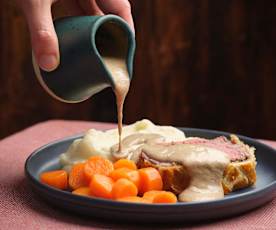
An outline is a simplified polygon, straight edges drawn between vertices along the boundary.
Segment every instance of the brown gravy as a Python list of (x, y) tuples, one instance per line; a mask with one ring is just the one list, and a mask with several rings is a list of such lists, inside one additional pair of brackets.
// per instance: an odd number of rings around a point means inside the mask
[(122, 133), (123, 111), (123, 105), (127, 94), (129, 89), (130, 81), (129, 75), (128, 73), (126, 64), (124, 59), (120, 58), (112, 57), (103, 57), (104, 62), (111, 74), (115, 85), (114, 92), (116, 97), (117, 109), (118, 128), (119, 138), (119, 145), (117, 151), (120, 152), (122, 151), (122, 146), (121, 137)]
[(191, 178), (190, 184), (179, 196), (179, 201), (200, 201), (224, 198), (224, 193), (221, 182), (225, 168), (230, 162), (230, 160), (226, 154), (221, 151), (208, 147), (189, 144), (174, 144), (168, 145), (160, 144), (162, 141), (162, 136), (155, 134), (134, 134), (123, 139), (122, 142), (123, 150), (120, 154), (115, 152), (116, 146), (114, 146), (112, 150), (114, 158), (128, 158), (137, 161), (141, 152), (145, 153), (148, 157), (161, 162), (171, 163), (176, 162), (182, 164), (186, 167)]
[(133, 134), (124, 138), (121, 144), (123, 148), (120, 152), (117, 151), (118, 147), (118, 145), (114, 145), (111, 149), (112, 155), (115, 159), (118, 159), (127, 158), (137, 162), (142, 149), (146, 144), (151, 145), (155, 143), (160, 142), (160, 143), (164, 142), (164, 138), (161, 135), (157, 134), (146, 134), (136, 133), (138, 134)]

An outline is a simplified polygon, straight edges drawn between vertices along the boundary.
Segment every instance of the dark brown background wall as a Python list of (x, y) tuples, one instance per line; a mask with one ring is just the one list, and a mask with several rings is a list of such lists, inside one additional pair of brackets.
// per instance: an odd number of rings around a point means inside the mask
[[(276, 1), (271, 0), (132, 0), (133, 12), (136, 23), (137, 48), (135, 66), (135, 73), (125, 107), (125, 123), (130, 123), (142, 118), (146, 117), (158, 123), (223, 130), (261, 138), (276, 139)], [(10, 1), (0, 1), (0, 78), (1, 82), (0, 95), (0, 138), (38, 122), (49, 119), (71, 119), (109, 121), (116, 121), (115, 102), (111, 90), (107, 90), (95, 96), (89, 101), (76, 105), (63, 104), (54, 100), (45, 93), (37, 82), (32, 69), (31, 58), (31, 49), (26, 24), (23, 17)]]

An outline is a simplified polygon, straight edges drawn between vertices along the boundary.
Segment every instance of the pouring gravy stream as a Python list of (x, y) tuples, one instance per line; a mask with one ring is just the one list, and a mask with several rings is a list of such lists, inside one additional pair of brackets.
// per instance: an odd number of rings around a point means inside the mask
[(115, 94), (116, 98), (117, 109), (118, 129), (119, 137), (119, 141), (118, 152), (122, 152), (122, 142), (121, 137), (122, 133), (123, 111), (123, 107), (126, 96), (129, 90), (130, 80), (126, 65), (125, 60), (121, 58), (109, 57), (103, 57), (104, 62), (106, 65), (112, 76), (114, 83), (115, 86), (113, 90)]
[(105, 63), (112, 76), (115, 85), (113, 90), (116, 97), (118, 122), (119, 144), (112, 147), (113, 156), (116, 158), (129, 158), (135, 161), (138, 159), (141, 152), (145, 153), (150, 157), (161, 162), (177, 162), (186, 166), (191, 177), (191, 183), (179, 196), (179, 201), (209, 200), (222, 198), (224, 195), (221, 180), (225, 168), (230, 161), (225, 155), (224, 153), (214, 149), (198, 146), (184, 144), (164, 145), (159, 143), (162, 142), (162, 137), (155, 134), (138, 134), (127, 137), (122, 141), (121, 138), (122, 133), (123, 107), (125, 99), (129, 89), (130, 82), (126, 64), (124, 59), (112, 57), (102, 57)]

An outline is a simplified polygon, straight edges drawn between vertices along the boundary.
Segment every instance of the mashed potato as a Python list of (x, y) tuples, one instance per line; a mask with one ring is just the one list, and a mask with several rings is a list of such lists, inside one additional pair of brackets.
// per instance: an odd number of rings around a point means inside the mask
[[(96, 155), (100, 155), (109, 159), (112, 160), (111, 147), (118, 143), (118, 130), (114, 129), (103, 131), (92, 129), (90, 129), (84, 136), (83, 138), (75, 140), (70, 146), (67, 151), (60, 156), (60, 162), (64, 169), (69, 170), (73, 164), (84, 161), (91, 156)], [(150, 121), (145, 119), (124, 127), (123, 126), (122, 139), (130, 135), (137, 133), (151, 133), (158, 134), (164, 137), (166, 142), (177, 141), (181, 141), (185, 139), (185, 136), (183, 132), (171, 126), (159, 126), (155, 125)]]

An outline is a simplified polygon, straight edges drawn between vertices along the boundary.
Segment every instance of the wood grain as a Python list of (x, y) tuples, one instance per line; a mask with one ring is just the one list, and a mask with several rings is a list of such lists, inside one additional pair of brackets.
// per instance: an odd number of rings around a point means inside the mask
[[(133, 122), (144, 117), (151, 118), (155, 123), (223, 130), (261, 138), (276, 139), (276, 91), (276, 1), (270, 0), (265, 1), (257, 0), (208, 0), (131, 0), (136, 27), (137, 50), (135, 64), (135, 73), (125, 107), (125, 123)], [(38, 122), (49, 119), (71, 119), (109, 121), (116, 121), (115, 103), (112, 91), (108, 89), (95, 96), (90, 100), (80, 104), (74, 105), (63, 104), (49, 97), (42, 89), (35, 78), (31, 62), (31, 50), (28, 31), (25, 21), (19, 10), (15, 8), (15, 4), (8, 1), (0, 1), (0, 78), (1, 82), (0, 99), (0, 138)], [(65, 14), (60, 6), (56, 6), (53, 12), (59, 16)]]

